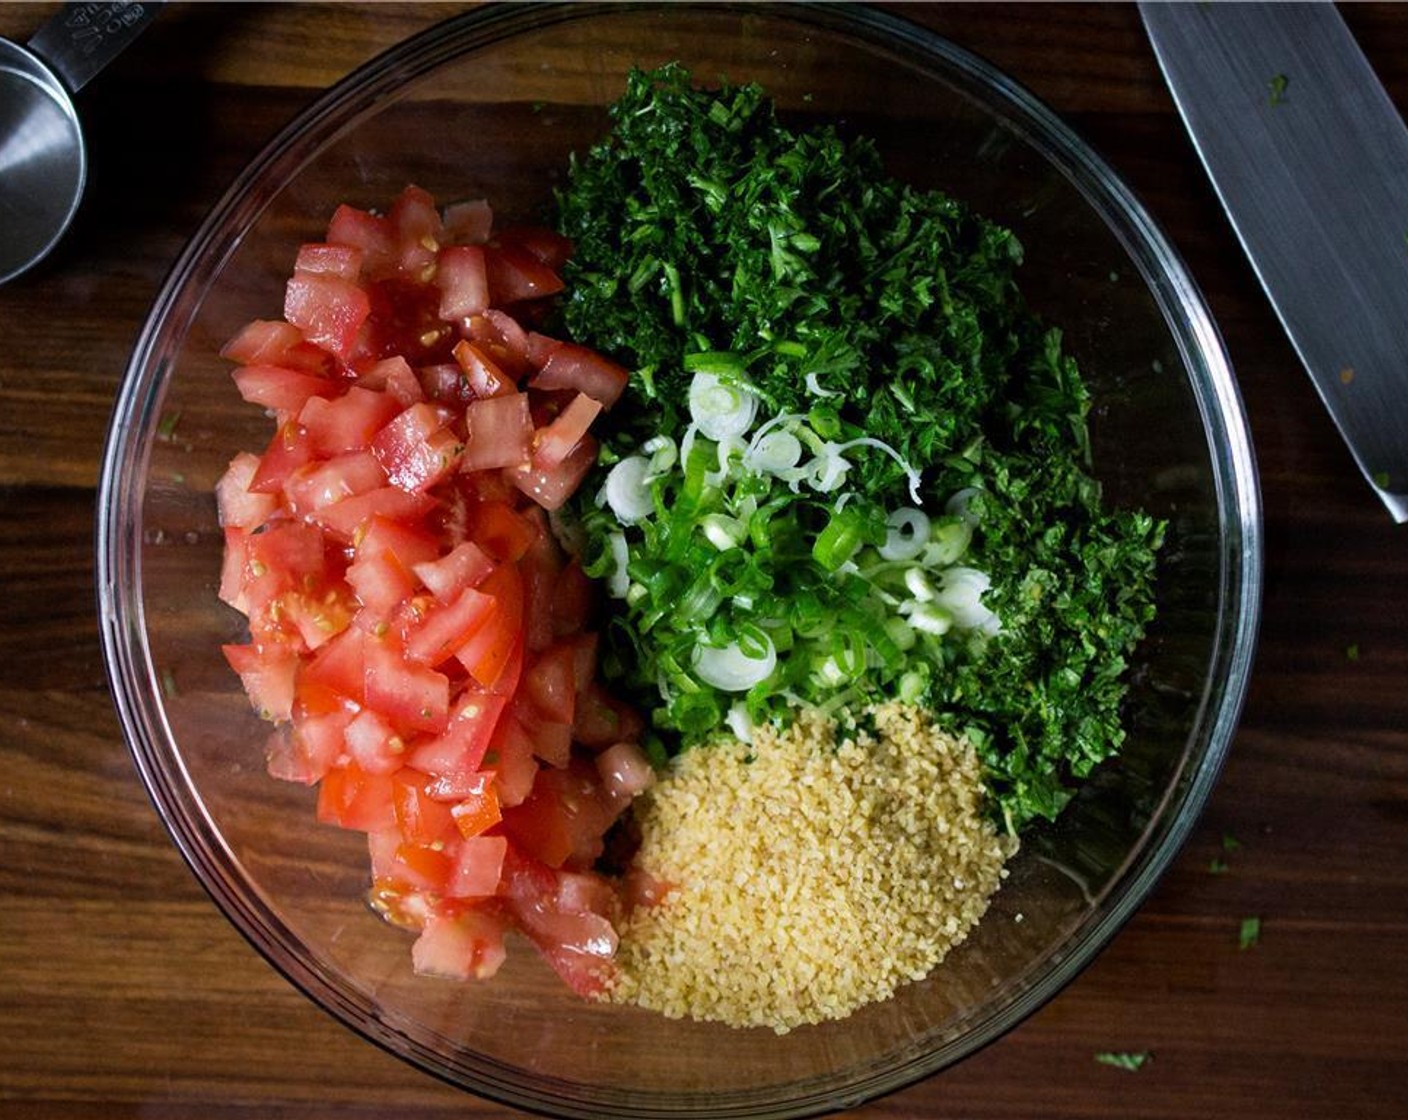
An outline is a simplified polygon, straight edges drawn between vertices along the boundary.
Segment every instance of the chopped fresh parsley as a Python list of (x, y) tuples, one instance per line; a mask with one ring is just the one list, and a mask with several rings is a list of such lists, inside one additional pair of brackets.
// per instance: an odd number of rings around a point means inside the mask
[(1358, 661), (1360, 657), (1360, 649), (1357, 643), (1351, 643), (1346, 647), (1345, 654), (1347, 660), (1354, 662)]
[[(605, 633), (603, 669), (651, 711), (666, 751), (701, 743), (725, 728), (787, 719), (799, 701), (845, 712), (896, 697), (925, 705), (976, 742), (1001, 811), (1011, 828), (1058, 815), (1081, 780), (1119, 748), (1127, 661), (1152, 615), (1155, 561), (1164, 526), (1144, 513), (1105, 510), (1089, 469), (1088, 392), (1059, 334), (1027, 312), (1016, 283), (1023, 250), (1015, 235), (941, 192), (916, 190), (889, 177), (872, 142), (844, 138), (834, 126), (791, 130), (756, 84), (697, 90), (685, 69), (634, 72), (613, 110), (611, 135), (574, 160), (557, 201), (557, 226), (574, 242), (560, 327), (634, 370), (626, 399), (604, 418), (602, 463), (575, 505), (589, 573), (617, 583), (624, 609)], [(756, 397), (758, 419), (737, 444), (698, 437), (690, 399), (702, 376), (737, 415), (741, 394)], [(897, 604), (951, 578), (960, 556), (971, 595), (1001, 626), (955, 625), (952, 611), (926, 608), (898, 619)], [(915, 505), (916, 492), (933, 534), (917, 577), (880, 556), (890, 518)], [(747, 471), (746, 457), (798, 452), (760, 442), (768, 423), (798, 445), (813, 473)], [(699, 662), (700, 648), (728, 654), (730, 673), (761, 665), (767, 678), (721, 688)], [(630, 518), (614, 514), (604, 482), (626, 460), (645, 497), (621, 490)]]
[(1212, 874), (1224, 874), (1228, 871), (1229, 867), (1228, 863), (1220, 857), (1215, 857), (1208, 863), (1208, 872)]
[(1279, 73), (1272, 77), (1268, 83), (1268, 101), (1271, 106), (1278, 106), (1286, 101), (1289, 79), (1285, 74)]
[(1241, 842), (1233, 835), (1228, 833), (1223, 833), (1221, 840), (1221, 845), (1224, 851), (1229, 853), (1239, 850), (1242, 846)]
[(1149, 1051), (1099, 1052), (1095, 1054), (1095, 1062), (1123, 1070), (1133, 1072), (1137, 1071), (1152, 1059), (1152, 1055)]

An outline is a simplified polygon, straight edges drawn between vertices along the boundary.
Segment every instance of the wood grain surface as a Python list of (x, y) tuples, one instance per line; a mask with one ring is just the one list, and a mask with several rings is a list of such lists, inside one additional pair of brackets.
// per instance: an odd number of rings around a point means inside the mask
[[(104, 679), (92, 585), (94, 496), (107, 417), (128, 353), (163, 274), (208, 207), (265, 140), (329, 84), (394, 42), (459, 9), (457, 5), (171, 5), (142, 39), (80, 96), (94, 161), (89, 195), (71, 236), (42, 268), (0, 290), (0, 1116), (15, 1118), (497, 1117), (509, 1112), (447, 1087), (362, 1041), (304, 999), (241, 940), (188, 873), (151, 806), (126, 752)], [(1230, 759), (1200, 826), (1145, 906), (1085, 973), (1024, 1025), (952, 1071), (855, 1112), (862, 1117), (1400, 1117), (1408, 1110), (1408, 527), (1395, 527), (1363, 484), (1263, 298), (1183, 133), (1131, 6), (914, 5), (901, 10), (1005, 68), (1050, 103), (1116, 167), (1167, 230), (1212, 305), (1242, 387), (1260, 460), (1267, 537), (1265, 613), (1254, 680)], [(1408, 6), (1351, 5), (1345, 13), (1398, 103), (1408, 107)], [(57, 5), (0, 3), (0, 34), (23, 41)], [(1154, 1058), (1137, 1073), (1097, 1064), (1095, 1053), (1148, 1050)], [(1239, 950), (1238, 927), (1250, 915), (1262, 920), (1260, 943)]]

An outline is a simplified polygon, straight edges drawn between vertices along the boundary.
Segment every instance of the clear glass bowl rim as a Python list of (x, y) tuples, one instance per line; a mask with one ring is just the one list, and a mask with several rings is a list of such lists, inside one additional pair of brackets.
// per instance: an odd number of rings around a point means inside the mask
[(111, 691), (132, 757), (161, 819), (202, 886), (251, 945), (304, 994), (359, 1034), (431, 1074), (492, 1100), (557, 1116), (600, 1116), (607, 1101), (577, 1086), (480, 1061), (470, 1074), (381, 1020), (368, 1001), (321, 970), (248, 886), (187, 776), (160, 702), (160, 687), (148, 647), (141, 589), (141, 491), (174, 343), (183, 337), (213, 277), (281, 185), (352, 120), (399, 87), (466, 53), (518, 34), (607, 13), (663, 7), (774, 17), (848, 35), (946, 70), (946, 79), (1000, 113), (1065, 174), (1122, 242), (1158, 303), (1187, 367), (1209, 444), (1222, 541), (1217, 630), (1191, 751), (1197, 765), (1173, 814), (1161, 807), (1157, 831), (1065, 955), (1025, 992), (965, 1034), (927, 1053), (867, 1069), (848, 1083), (794, 1084), (743, 1093), (671, 1098), (641, 1094), (609, 1102), (613, 1116), (799, 1117), (852, 1107), (930, 1076), (999, 1038), (1054, 996), (1091, 961), (1142, 903), (1186, 839), (1217, 779), (1240, 715), (1255, 651), (1263, 575), (1260, 495), (1250, 432), (1225, 349), (1205, 302), (1173, 247), (1114, 171), (1043, 103), (1001, 71), (957, 45), (894, 14), (849, 5), (724, 3), (492, 5), (454, 16), (390, 48), (331, 87), (278, 134), (235, 180), (181, 252), (160, 291), (135, 345), (111, 417), (99, 485), (95, 548), (100, 634)]

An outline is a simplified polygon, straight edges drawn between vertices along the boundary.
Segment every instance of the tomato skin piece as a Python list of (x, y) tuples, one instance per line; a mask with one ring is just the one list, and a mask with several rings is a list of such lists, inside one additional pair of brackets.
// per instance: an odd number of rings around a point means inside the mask
[(283, 320), (251, 320), (220, 351), (221, 357), (241, 366), (273, 366), (305, 373), (324, 375), (330, 373), (328, 356), (321, 350), (306, 343), (302, 333), (297, 327)]
[(466, 339), (458, 342), (451, 352), (463, 377), (465, 386), (474, 399), (487, 399), (517, 393), (516, 379), (503, 370), (494, 357), (472, 341)]
[(540, 226), (522, 225), (504, 229), (495, 239), (500, 246), (512, 246), (524, 251), (555, 273), (559, 273), (572, 255), (574, 248), (571, 240), (549, 228)]
[(580, 760), (575, 760), (567, 769), (543, 768), (538, 771), (529, 795), (521, 804), (504, 809), (502, 824), (505, 832), (524, 853), (552, 868), (567, 866), (587, 868), (601, 855), (604, 848), (603, 836), (614, 815), (604, 802), (599, 780), (594, 769)]
[(457, 848), (454, 867), (445, 883), (445, 894), (449, 899), (487, 899), (495, 896), (502, 876), (502, 868), (509, 841), (501, 835), (476, 835), (462, 839)]
[(325, 273), (295, 272), (287, 286), (284, 305), (284, 317), (302, 330), (307, 340), (321, 347), (336, 357), (345, 358), (350, 355), (361, 328), (370, 314), (371, 306), (367, 292), (356, 283), (338, 276)]
[(491, 624), (500, 607), (498, 601), (492, 596), (473, 588), (467, 588), (450, 604), (434, 604), (427, 611), (422, 622), (408, 633), (405, 646), (407, 655), (411, 660), (432, 666), (438, 666), (453, 656), (485, 626)]

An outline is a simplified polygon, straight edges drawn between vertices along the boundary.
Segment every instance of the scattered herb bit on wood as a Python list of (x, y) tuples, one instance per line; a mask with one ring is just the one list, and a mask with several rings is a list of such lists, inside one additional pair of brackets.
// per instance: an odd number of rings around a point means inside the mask
[(1214, 874), (1222, 874), (1226, 873), (1229, 867), (1228, 863), (1220, 857), (1215, 857), (1209, 862), (1208, 869), (1209, 873)]
[(1246, 950), (1254, 947), (1259, 943), (1261, 928), (1261, 919), (1257, 917), (1248, 917), (1241, 920), (1239, 935), (1239, 949)]
[(1097, 1052), (1094, 1057), (1096, 1062), (1119, 1069), (1132, 1072), (1138, 1071), (1147, 1063), (1152, 1060), (1153, 1055), (1147, 1051), (1127, 1051), (1115, 1052)]

